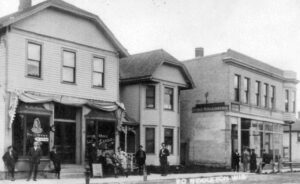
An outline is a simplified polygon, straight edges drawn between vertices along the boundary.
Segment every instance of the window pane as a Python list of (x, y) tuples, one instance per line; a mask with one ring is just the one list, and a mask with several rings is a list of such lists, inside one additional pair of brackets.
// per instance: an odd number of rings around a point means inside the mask
[(41, 55), (39, 54), (41, 54), (40, 50), (41, 52), (41, 46), (36, 44), (28, 43), (28, 59), (33, 60), (40, 61), (41, 59)]
[(69, 68), (65, 67), (63, 69), (63, 81), (70, 82), (74, 82), (74, 72), (73, 68)]
[(146, 107), (149, 108), (154, 108), (155, 106), (155, 86), (147, 86), (146, 89)]
[(75, 67), (75, 53), (71, 52), (64, 51), (63, 54), (63, 62), (64, 66)]
[(40, 65), (39, 67), (40, 63), (38, 61), (34, 61), (28, 60), (27, 67), (27, 74), (30, 76), (34, 76), (39, 77), (40, 75)]
[(103, 86), (103, 84), (102, 73), (93, 73), (93, 86)]
[(174, 151), (173, 144), (174, 146), (173, 141), (173, 129), (167, 129), (166, 127), (164, 134), (165, 132), (164, 137), (165, 135), (164, 140), (165, 144), (167, 149), (169, 150), (172, 155), (173, 153), (173, 149)]
[(155, 151), (155, 129), (153, 128), (146, 128), (146, 152), (149, 153), (154, 153)]
[(172, 110), (173, 108), (173, 89), (171, 88), (165, 88), (164, 94), (165, 92), (164, 99), (164, 108), (167, 109), (168, 109)]
[(93, 71), (99, 72), (103, 72), (104, 71), (103, 68), (104, 60), (100, 58), (94, 58), (94, 63), (93, 68), (94, 66)]

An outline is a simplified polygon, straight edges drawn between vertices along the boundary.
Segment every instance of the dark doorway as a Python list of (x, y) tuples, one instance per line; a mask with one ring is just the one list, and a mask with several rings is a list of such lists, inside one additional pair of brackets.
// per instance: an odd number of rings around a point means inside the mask
[(58, 155), (59, 154), (60, 154), (62, 161), (62, 163), (75, 163), (76, 143), (76, 123), (70, 122), (55, 122), (55, 133), (54, 144), (57, 148)]

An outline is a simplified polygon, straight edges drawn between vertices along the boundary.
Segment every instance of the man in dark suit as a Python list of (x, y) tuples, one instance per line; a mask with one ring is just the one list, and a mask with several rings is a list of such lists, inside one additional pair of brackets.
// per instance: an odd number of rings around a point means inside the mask
[(237, 172), (239, 172), (239, 167), (240, 157), (240, 153), (239, 155), (237, 148), (234, 153), (233, 151), (232, 158), (232, 169)]
[(18, 159), (18, 155), (17, 154), (14, 150), (12, 146), (9, 146), (6, 153), (4, 154), (2, 158), (8, 171), (11, 175), (11, 181), (14, 181), (15, 164), (16, 163)]
[(167, 170), (168, 162), (167, 158), (169, 155), (169, 150), (166, 148), (165, 143), (163, 143), (161, 144), (162, 148), (160, 150), (159, 154), (159, 158), (161, 166), (161, 174), (162, 176), (166, 176), (167, 174)]
[(41, 151), (39, 142), (34, 142), (34, 146), (31, 148), (30, 149), (28, 154), (29, 156), (30, 166), (30, 170), (27, 181), (29, 181), (31, 177), (33, 171), (34, 173), (33, 179), (35, 182), (37, 177), (38, 165), (39, 165), (42, 154), (42, 151)]
[(143, 172), (143, 170), (145, 165), (146, 155), (145, 151), (142, 148), (144, 147), (141, 145), (140, 144), (139, 149), (135, 154), (136, 161), (138, 165), (139, 173), (141, 176)]

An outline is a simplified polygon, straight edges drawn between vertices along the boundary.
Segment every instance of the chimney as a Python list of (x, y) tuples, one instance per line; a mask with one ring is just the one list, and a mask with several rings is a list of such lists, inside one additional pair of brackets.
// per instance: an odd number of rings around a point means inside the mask
[(204, 48), (200, 47), (196, 48), (195, 49), (195, 57), (203, 57), (204, 55)]
[(19, 0), (19, 11), (22, 11), (32, 6), (32, 1), (30, 0)]

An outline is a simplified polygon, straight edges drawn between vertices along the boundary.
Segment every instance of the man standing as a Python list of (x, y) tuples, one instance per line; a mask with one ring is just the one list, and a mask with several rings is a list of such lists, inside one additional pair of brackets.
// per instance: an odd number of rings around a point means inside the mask
[(139, 173), (141, 175), (142, 175), (144, 166), (145, 166), (146, 154), (144, 150), (142, 149), (143, 147), (144, 146), (140, 145), (138, 150), (135, 154), (136, 161), (138, 165)]
[(245, 146), (244, 151), (242, 155), (243, 168), (244, 172), (247, 172), (248, 170), (248, 166), (250, 158), (249, 151), (248, 153), (248, 148), (246, 147)]
[(161, 144), (162, 148), (160, 150), (159, 154), (159, 158), (161, 166), (161, 174), (162, 176), (166, 176), (167, 174), (167, 170), (168, 162), (167, 158), (169, 155), (169, 150), (166, 148), (165, 143), (163, 143)]
[(15, 164), (16, 163), (18, 159), (18, 155), (17, 154), (14, 150), (12, 146), (9, 146), (6, 153), (4, 154), (2, 158), (8, 171), (11, 175), (11, 181), (14, 181)]
[(255, 172), (257, 168), (256, 157), (255, 149), (253, 149), (251, 150), (250, 159), (250, 172)]
[(240, 157), (240, 153), (239, 155), (237, 148), (234, 153), (233, 151), (232, 160), (232, 166), (234, 171), (239, 172), (239, 167)]
[(58, 179), (60, 179), (61, 164), (61, 160), (59, 154), (58, 155), (57, 150), (55, 146), (53, 146), (52, 151), (50, 153), (50, 159), (53, 163), (54, 167), (54, 171)]
[(29, 181), (31, 177), (32, 173), (33, 171), (34, 173), (33, 179), (35, 182), (37, 177), (38, 165), (39, 165), (42, 154), (42, 149), (41, 151), (39, 142), (34, 142), (33, 146), (29, 151), (28, 155), (29, 155), (30, 166), (30, 170), (27, 181)]

